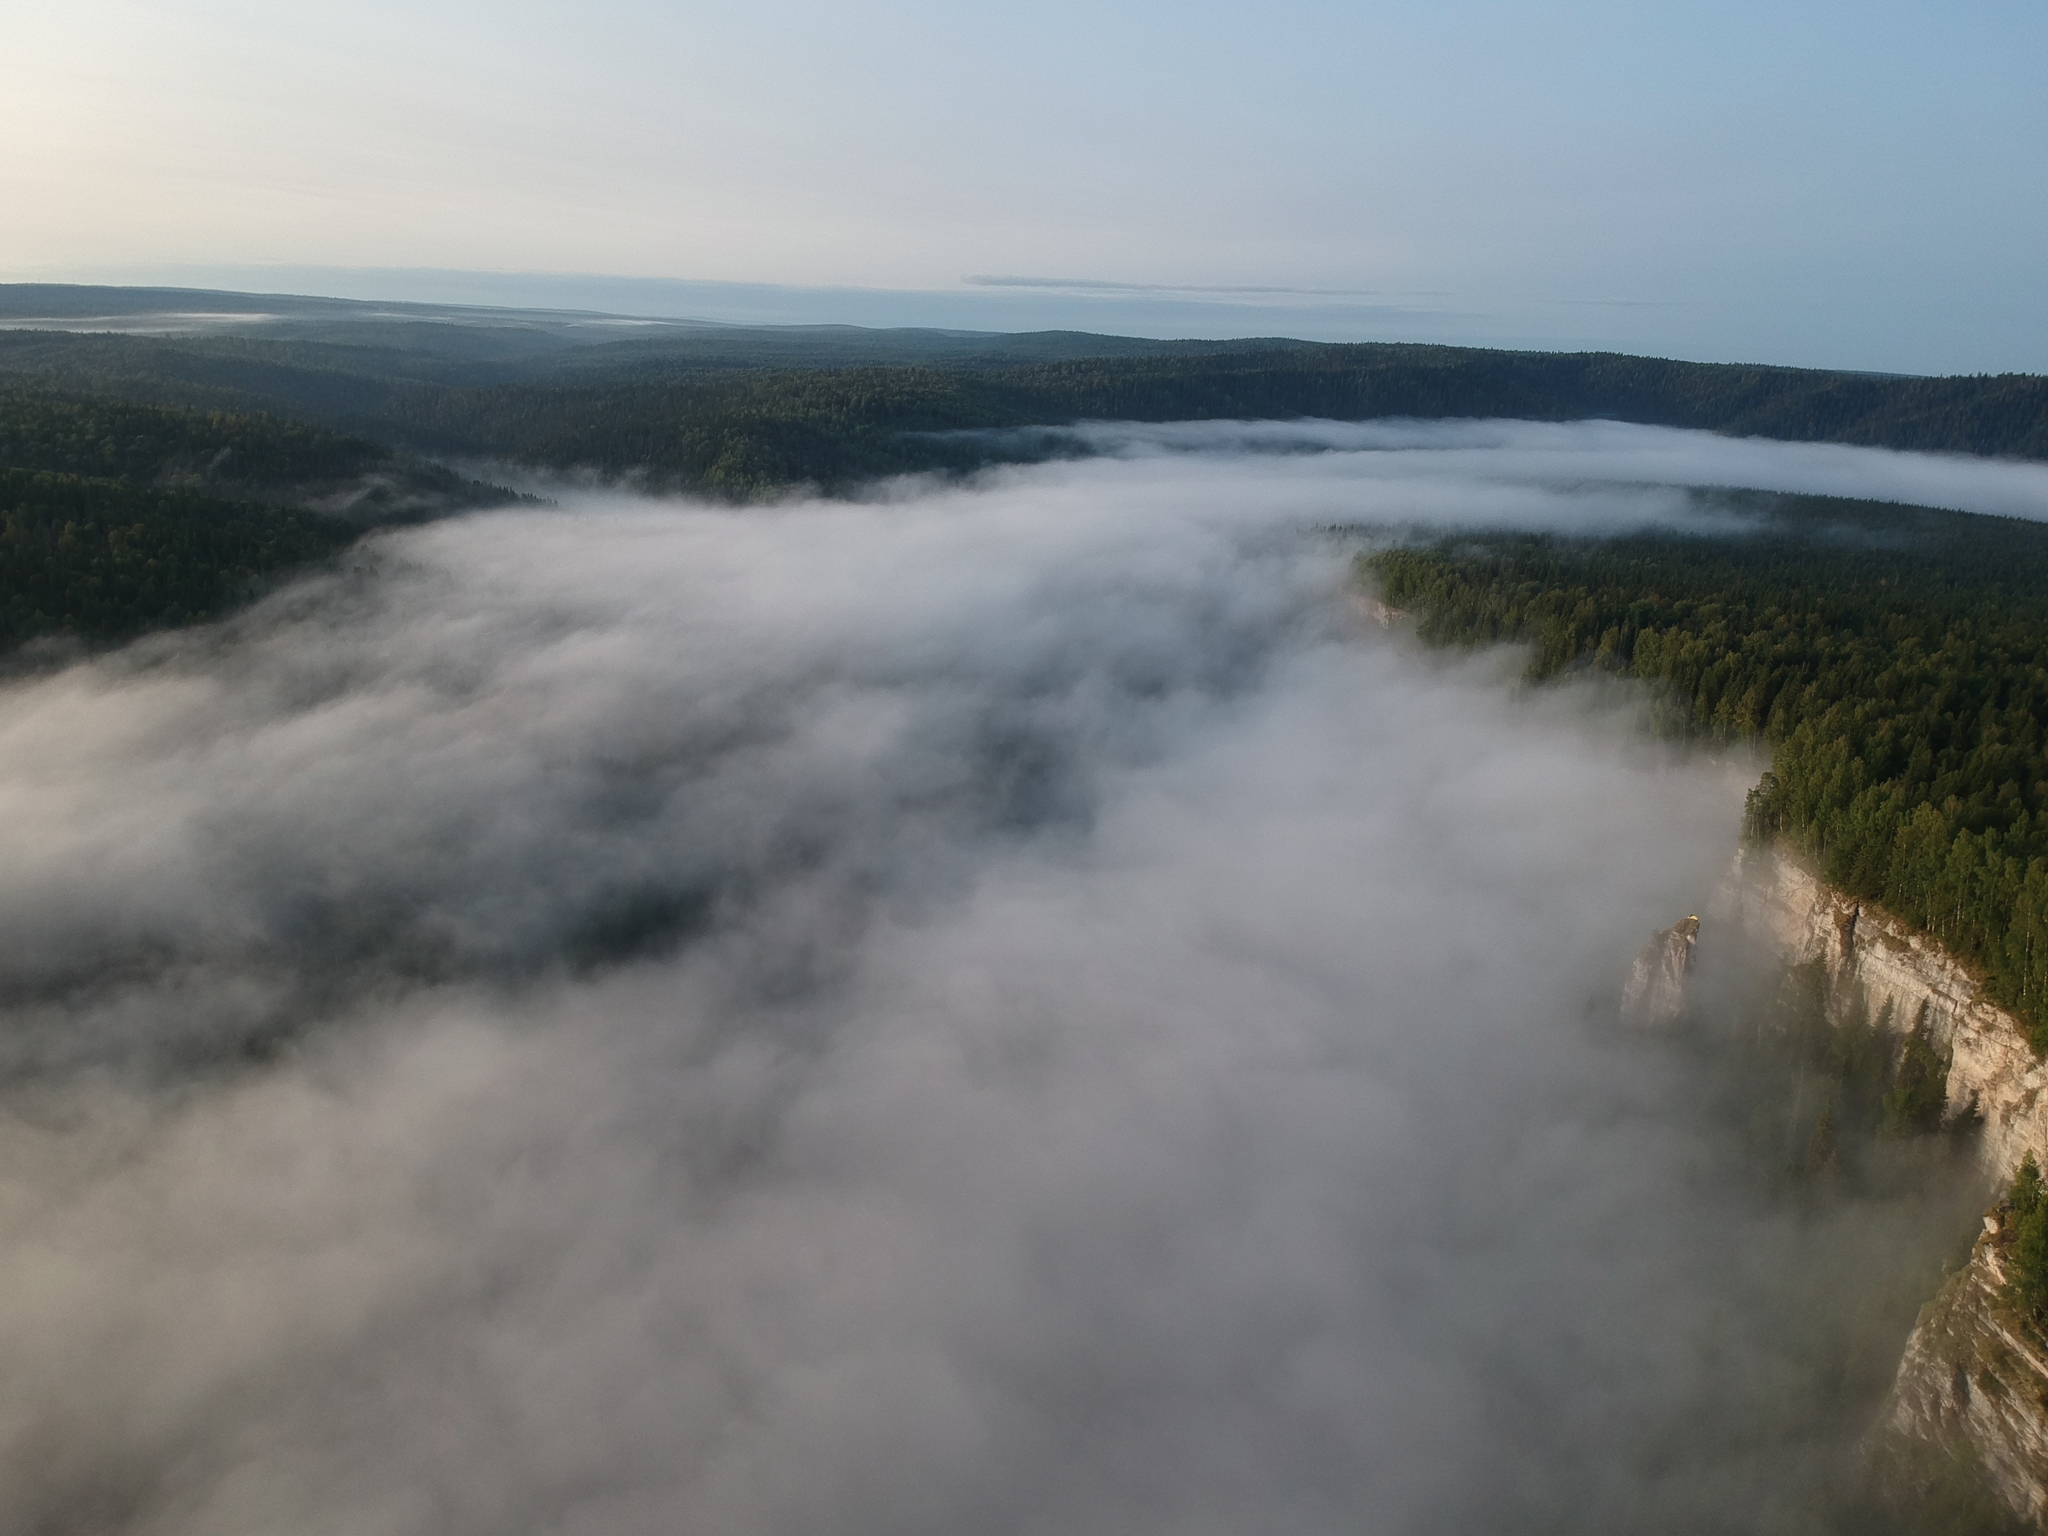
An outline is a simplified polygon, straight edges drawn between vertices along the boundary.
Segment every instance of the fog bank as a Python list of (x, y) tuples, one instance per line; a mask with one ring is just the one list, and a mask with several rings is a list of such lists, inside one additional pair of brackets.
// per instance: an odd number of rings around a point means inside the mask
[[(1186, 453), (1223, 454), (1321, 453), (1332, 457), (1325, 474), (1346, 479), (1416, 483), (1443, 482), (1586, 492), (1616, 485), (1730, 487), (1876, 500), (2038, 520), (2048, 519), (2048, 464), (1815, 443), (1796, 443), (1608, 421), (1552, 423), (1507, 420), (1439, 421), (1384, 419), (1361, 422), (1311, 420), (1144, 423), (1100, 422), (1017, 433), (1072, 443), (1088, 451), (1129, 458)], [(1466, 520), (1485, 522), (1485, 511), (1475, 509)], [(1575, 527), (1586, 519), (1563, 515), (1559, 520)]]
[[(1322, 461), (1252, 457), (1049, 465), (895, 499), (736, 512), (603, 496), (416, 529), (214, 631), (175, 635), (0, 692), (0, 800), (17, 835), (0, 881), (7, 1091), (0, 1099), (0, 1531), (1280, 1533), (1784, 1528), (1856, 1427), (1815, 1426), (1823, 1384), (1781, 1334), (1812, 1238), (1741, 1186), (1685, 1060), (1609, 1029), (1614, 984), (1637, 943), (1696, 903), (1733, 847), (1745, 767), (1673, 757), (1643, 741), (1628, 696), (1513, 689), (1514, 657), (1447, 663), (1357, 620), (1326, 512), (1454, 522), (1476, 501), (1522, 525), (1619, 526), (1686, 515), (1666, 492), (1541, 484), (1510, 469), (1394, 490), (1332, 480)], [(1828, 1240), (1889, 1252), (1878, 1215)]]

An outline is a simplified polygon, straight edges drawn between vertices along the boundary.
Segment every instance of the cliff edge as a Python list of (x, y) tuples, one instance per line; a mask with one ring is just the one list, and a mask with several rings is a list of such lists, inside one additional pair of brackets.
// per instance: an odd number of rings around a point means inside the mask
[(2018, 1019), (1983, 998), (1978, 983), (1934, 941), (1912, 931), (1889, 914), (1836, 892), (1791, 854), (1772, 848), (1749, 848), (1739, 855), (1710, 911), (1733, 920), (1792, 964), (1820, 963), (1826, 971), (1830, 1009), (1839, 1018), (1860, 1007), (1875, 1025), (1899, 1035), (1922, 1026), (1935, 1046), (1951, 1055), (1947, 1111), (1951, 1118), (1974, 1112), (1984, 1118), (1980, 1149), (1988, 1188), (2009, 1180), (2027, 1151), (2048, 1167), (2048, 1068), (2036, 1059)]
[(1921, 1311), (1903, 1357), (1880, 1434), (1965, 1453), (1980, 1462), (1995, 1489), (2014, 1512), (2039, 1524), (2048, 1512), (2048, 1356), (2036, 1334), (2007, 1303), (2005, 1255), (2009, 1233), (1994, 1210), (1973, 1249), (1971, 1259)]
[[(1857, 1015), (1898, 1036), (1919, 1028), (1950, 1059), (1945, 1117), (1982, 1116), (1978, 1152), (1987, 1190), (2008, 1182), (2028, 1151), (2048, 1166), (2047, 1069), (2037, 1060), (2017, 1019), (1983, 998), (1976, 980), (1936, 944), (1881, 910), (1840, 894), (1782, 849), (1752, 848), (1740, 854), (1712, 909), (1769, 945), (1788, 963), (1822, 965), (1829, 1016), (1838, 1024)], [(1981, 1465), (1994, 1491), (2018, 1516), (2038, 1524), (2048, 1520), (2048, 1350), (2008, 1304), (2004, 1251), (2011, 1237), (2000, 1207), (1993, 1208), (1966, 1264), (1919, 1313), (1886, 1404), (1874, 1450), (1902, 1469), (1912, 1457), (1888, 1455), (1920, 1445), (1958, 1453)]]

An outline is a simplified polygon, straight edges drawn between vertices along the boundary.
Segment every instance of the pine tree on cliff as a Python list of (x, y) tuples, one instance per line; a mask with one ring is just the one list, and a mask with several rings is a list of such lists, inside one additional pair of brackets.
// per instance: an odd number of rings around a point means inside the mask
[(2010, 1299), (2015, 1308), (2037, 1323), (2048, 1321), (2048, 1204), (2035, 1156), (2030, 1150), (2024, 1157), (2006, 1202), (2012, 1235), (2005, 1257)]
[(1891, 1090), (1883, 1098), (1884, 1128), (1889, 1135), (1908, 1135), (1930, 1133), (1940, 1128), (1946, 1106), (1949, 1062), (1945, 1054), (1934, 1048), (1924, 1025), (1916, 1025), (1904, 1042)]
[(1842, 1175), (1832, 1103), (1823, 1108), (1810, 1139), (1799, 1171), (1806, 1179), (1825, 1186), (1838, 1182)]

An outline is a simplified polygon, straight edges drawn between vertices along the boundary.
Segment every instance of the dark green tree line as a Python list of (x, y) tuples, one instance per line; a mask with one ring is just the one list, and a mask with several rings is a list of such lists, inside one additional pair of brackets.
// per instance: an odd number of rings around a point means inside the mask
[(973, 445), (937, 440), (928, 433), (1113, 419), (1501, 417), (1559, 421), (1596, 417), (1733, 434), (2023, 457), (2048, 457), (2048, 379), (2027, 375), (1915, 378), (1589, 354), (1540, 353), (1398, 344), (1316, 344), (1282, 340), (1172, 343), (1061, 334), (974, 337), (845, 329), (708, 335), (687, 340), (565, 348), (521, 357), (472, 346), (446, 351), (248, 338), (152, 338), (0, 332), (0, 375), (45, 387), (173, 405), (279, 413), (420, 452), (503, 457), (539, 467), (645, 475), (667, 487), (744, 498), (807, 482), (835, 489), (878, 474), (960, 467), (1030, 454), (1015, 442)]
[(182, 491), (132, 487), (117, 482), (0, 468), (0, 647), (10, 647), (40, 635), (62, 634), (89, 641), (111, 641), (152, 629), (216, 618), (276, 573), (331, 554), (351, 541), (359, 530), (328, 517), (292, 509), (222, 501)]
[(1529, 641), (1538, 677), (1591, 666), (1655, 682), (1665, 720), (1681, 731), (1723, 740), (1759, 738), (1771, 746), (1771, 766), (1749, 798), (1750, 835), (1789, 839), (1840, 889), (1882, 905), (1933, 936), (1983, 976), (1987, 993), (2025, 1021), (2039, 1050), (2048, 1044), (2048, 542), (2048, 529), (2030, 522), (1814, 499), (1779, 501), (1764, 531), (1733, 539), (1646, 535), (1607, 541), (1511, 536), (1384, 552), (1370, 562), (1390, 604), (1417, 612), (1424, 637), (1443, 642)]
[(0, 465), (98, 478), (123, 479), (145, 483), (176, 480), (237, 485), (317, 480), (357, 474), (387, 460), (389, 451), (367, 440), (272, 416), (175, 409), (123, 401), (0, 388)]

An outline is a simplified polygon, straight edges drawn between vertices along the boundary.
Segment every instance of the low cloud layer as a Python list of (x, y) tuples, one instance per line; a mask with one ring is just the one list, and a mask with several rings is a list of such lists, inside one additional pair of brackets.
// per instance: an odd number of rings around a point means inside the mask
[[(1513, 690), (1511, 657), (1448, 664), (1356, 620), (1325, 514), (1454, 519), (1449, 480), (1415, 479), (1400, 497), (1316, 459), (1209, 456), (1050, 465), (894, 500), (736, 512), (604, 497), (412, 530), (217, 631), (167, 637), (0, 693), (0, 798), (16, 837), (0, 886), (8, 1014), (0, 1118), (0, 1530), (195, 1533), (1300, 1533), (1781, 1527), (1851, 1433), (1804, 1418), (1821, 1389), (1779, 1334), (1817, 1240), (1722, 1177), (1726, 1148), (1684, 1059), (1606, 1030), (1615, 978), (1644, 934), (1696, 903), (1733, 846), (1745, 765), (1673, 759), (1642, 742), (1626, 696)], [(1665, 492), (1539, 484), (1500, 461), (1456, 486), (1510, 520), (1604, 527), (1684, 515)], [(1831, 1251), (1896, 1239), (1869, 1225), (1828, 1229)]]
[[(1333, 456), (1329, 475), (1365, 481), (1583, 490), (1611, 486), (1733, 487), (1878, 500), (2037, 520), (2048, 519), (2048, 464), (1749, 438), (1605, 421), (1570, 422), (1377, 420), (1358, 423), (1308, 420), (1285, 422), (1090, 423), (1045, 431), (1097, 452), (1122, 455), (1316, 452)], [(1485, 521), (1484, 505), (1468, 518)]]

